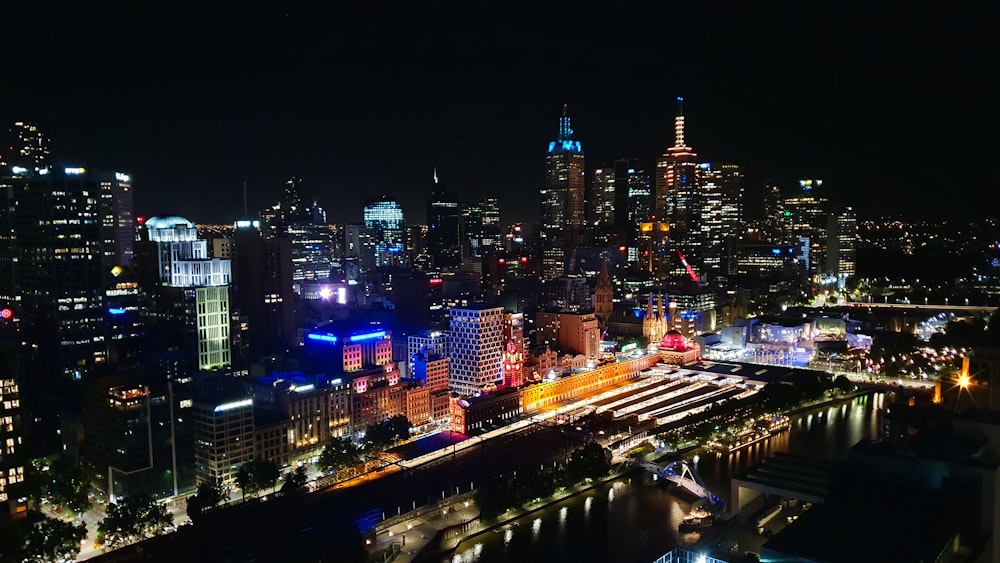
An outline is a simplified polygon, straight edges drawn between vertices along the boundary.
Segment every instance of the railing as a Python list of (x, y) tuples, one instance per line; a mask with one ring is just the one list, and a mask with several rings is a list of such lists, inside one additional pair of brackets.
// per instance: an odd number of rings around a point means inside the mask
[(728, 563), (728, 561), (708, 556), (706, 554), (694, 552), (680, 548), (674, 548), (657, 559), (652, 563)]

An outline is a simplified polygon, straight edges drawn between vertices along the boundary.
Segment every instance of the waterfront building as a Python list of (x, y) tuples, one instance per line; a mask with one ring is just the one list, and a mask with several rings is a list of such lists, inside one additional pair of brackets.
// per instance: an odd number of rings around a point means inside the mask
[(502, 357), (504, 345), (504, 310), (500, 307), (491, 307), (483, 305), (470, 305), (465, 307), (449, 309), (450, 324), (448, 350), (451, 360), (449, 385), (452, 390), (464, 395), (471, 395), (481, 392), (485, 387), (497, 385), (502, 379)]

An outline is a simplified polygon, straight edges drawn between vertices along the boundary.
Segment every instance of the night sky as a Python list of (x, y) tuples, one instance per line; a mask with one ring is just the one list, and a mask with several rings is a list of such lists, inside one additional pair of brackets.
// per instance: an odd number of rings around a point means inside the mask
[(499, 194), (505, 219), (537, 220), (545, 150), (566, 102), (589, 168), (623, 157), (638, 157), (650, 163), (671, 143), (676, 96), (684, 96), (688, 141), (704, 160), (743, 163), (749, 195), (757, 195), (764, 177), (823, 177), (832, 199), (854, 204), (860, 215), (996, 214), (1000, 169), (993, 161), (998, 150), (1000, 41), (993, 32), (999, 15), (994, 2), (970, 9), (944, 2), (920, 9), (860, 6), (849, 10), (811, 7), (812, 2), (712, 4), (712, 8), (689, 12), (671, 3), (610, 3), (600, 8), (577, 2), (514, 5), (504, 2), (326, 3), (335, 7), (280, 1), (238, 9), (133, 1), (47, 10), (9, 5), (0, 8), (3, 77), (0, 81), (0, 123), (39, 121), (51, 136), (55, 162), (133, 173), (137, 214), (179, 213), (199, 222), (230, 221), (242, 213), (242, 183), (248, 183), (251, 212), (277, 200), (286, 177), (301, 176), (305, 197), (318, 199), (334, 222), (359, 221), (364, 198), (384, 194), (399, 198), (409, 221), (423, 221), (433, 169), (467, 200)]

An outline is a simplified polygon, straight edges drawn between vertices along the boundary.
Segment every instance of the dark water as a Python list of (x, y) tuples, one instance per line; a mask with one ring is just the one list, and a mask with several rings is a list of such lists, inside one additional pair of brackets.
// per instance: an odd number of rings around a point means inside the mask
[[(515, 526), (487, 532), (463, 542), (448, 561), (452, 563), (469, 563), (569, 561), (603, 561), (648, 563), (678, 544), (677, 525), (690, 507), (637, 473), (631, 478), (604, 485), (519, 519)], [(708, 487), (728, 502), (730, 477), (758, 463), (772, 453), (778, 451), (830, 460), (843, 460), (848, 449), (860, 440), (873, 438), (878, 434), (879, 418), (878, 409), (883, 407), (884, 395), (878, 394), (855, 399), (849, 403), (816, 411), (793, 420), (789, 431), (730, 455), (703, 454), (697, 458), (697, 470)]]

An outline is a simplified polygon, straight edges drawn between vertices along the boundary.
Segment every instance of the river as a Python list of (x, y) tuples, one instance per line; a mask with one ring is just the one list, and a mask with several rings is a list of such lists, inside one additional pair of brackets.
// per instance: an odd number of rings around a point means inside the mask
[[(683, 517), (687, 506), (641, 473), (606, 484), (521, 518), (512, 526), (488, 531), (465, 541), (443, 563), (475, 563), (567, 561), (612, 561), (626, 563), (649, 563), (678, 544), (677, 525)], [(881, 409), (887, 399), (883, 393), (855, 398), (845, 403), (812, 411), (793, 418), (789, 430), (738, 452), (723, 456), (704, 454), (697, 457), (697, 471), (710, 489), (728, 502), (730, 478), (778, 451), (834, 461), (844, 459), (848, 449), (862, 439), (872, 439), (878, 435)]]

